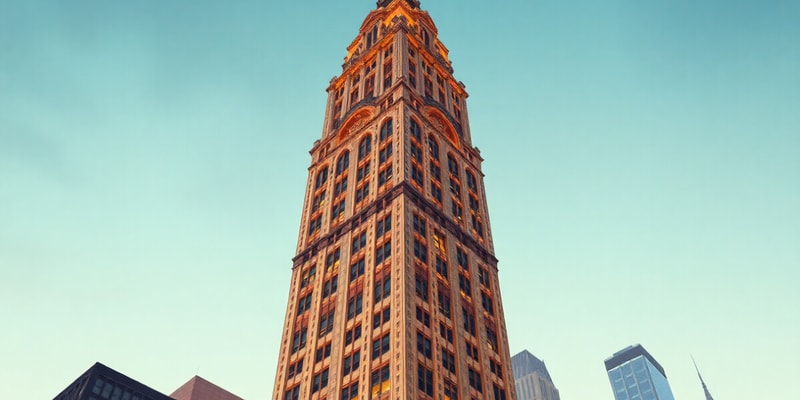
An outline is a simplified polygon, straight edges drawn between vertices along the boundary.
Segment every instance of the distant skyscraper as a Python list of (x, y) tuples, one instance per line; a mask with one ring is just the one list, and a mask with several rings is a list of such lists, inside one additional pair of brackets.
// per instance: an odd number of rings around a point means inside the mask
[(696, 364), (696, 363), (693, 358), (693, 363), (695, 367), (703, 388), (706, 400), (713, 400), (713, 398), (710, 393), (702, 377)]
[(517, 400), (560, 400), (559, 391), (554, 385), (545, 365), (543, 361), (539, 359), (526, 350), (523, 351), (513, 356), (511, 360), (517, 395)]
[(640, 344), (626, 348), (616, 353), (611, 357), (605, 360), (605, 366), (613, 389), (616, 400), (630, 400), (634, 399), (651, 400), (675, 400), (672, 393), (663, 368)]
[(54, 398), (54, 400), (103, 400), (107, 399), (144, 400), (173, 400), (169, 397), (137, 381), (98, 362), (96, 363), (70, 385)]

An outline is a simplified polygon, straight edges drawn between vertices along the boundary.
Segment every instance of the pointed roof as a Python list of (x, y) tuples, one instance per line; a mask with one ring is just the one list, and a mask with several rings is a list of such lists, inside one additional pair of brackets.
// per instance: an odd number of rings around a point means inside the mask
[(713, 398), (708, 389), (700, 373), (696, 363), (692, 356), (692, 360), (703, 388), (706, 400), (713, 400)]
[(194, 376), (189, 381), (173, 392), (170, 396), (176, 400), (243, 400), (243, 399), (202, 378), (198, 376)]

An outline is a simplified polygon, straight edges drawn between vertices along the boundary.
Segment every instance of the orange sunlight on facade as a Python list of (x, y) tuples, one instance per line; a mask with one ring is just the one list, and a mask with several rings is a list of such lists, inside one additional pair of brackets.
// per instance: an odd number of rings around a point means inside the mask
[(366, 18), (356, 39), (348, 46), (342, 73), (330, 82), (322, 138), (314, 143), (302, 218), (272, 399), (514, 399), (514, 384), (481, 169), (480, 151), (471, 144), (464, 85), (454, 79), (452, 67), (433, 21), (416, 0), (381, 1)]

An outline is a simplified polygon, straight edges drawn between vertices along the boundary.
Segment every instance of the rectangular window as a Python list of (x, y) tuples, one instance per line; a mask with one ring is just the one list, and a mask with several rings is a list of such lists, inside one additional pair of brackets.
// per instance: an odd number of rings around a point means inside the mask
[(320, 317), (318, 337), (322, 337), (332, 331), (335, 314), (333, 309), (327, 313)]
[(345, 333), (345, 345), (349, 345), (349, 344), (353, 343), (361, 337), (362, 330), (361, 325), (358, 325), (353, 328), (349, 330)]
[(319, 362), (329, 357), (330, 357), (331, 351), (331, 344), (329, 341), (327, 344), (320, 347), (316, 350), (315, 355), (315, 362)]
[(457, 400), (458, 398), (457, 386), (452, 382), (446, 379), (444, 381), (444, 386), (443, 390), (444, 400)]
[(351, 255), (356, 253), (362, 249), (366, 246), (366, 238), (367, 240), (366, 232), (362, 232), (359, 234), (357, 234), (351, 242)]
[(311, 308), (312, 298), (312, 294), (309, 294), (301, 298), (298, 302), (297, 313), (298, 316), (309, 310)]
[(433, 376), (432, 371), (419, 364), (418, 367), (418, 389), (429, 396), (433, 396)]
[(371, 372), (371, 396), (370, 398), (374, 399), (385, 393), (389, 392), (391, 388), (390, 377), (390, 371), (388, 364)]
[(426, 358), (430, 359), (432, 356), (432, 344), (431, 340), (418, 331), (417, 334), (417, 347), (418, 353)]
[(382, 237), (386, 233), (390, 232), (391, 228), (391, 215), (388, 215), (384, 218), (378, 220), (376, 227), (376, 239)]
[(356, 198), (354, 202), (359, 203), (367, 199), (369, 195), (369, 185), (368, 183), (356, 189)]
[(292, 343), (292, 354), (296, 353), (296, 352), (305, 347), (307, 338), (307, 329), (308, 328), (304, 327), (294, 333)]
[(390, 307), (387, 307), (381, 311), (377, 312), (373, 315), (373, 329), (377, 329), (379, 327), (383, 324), (388, 322), (391, 318), (391, 314)]
[(432, 182), (430, 187), (431, 191), (431, 195), (440, 205), (442, 202), (442, 195), (441, 188), (437, 185)]
[(453, 342), (453, 333), (452, 329), (448, 326), (441, 322), (440, 323), (439, 328), (440, 337), (441, 337), (448, 342), (452, 344)]
[(363, 275), (365, 271), (365, 258), (362, 256), (361, 258), (350, 266), (349, 277), (349, 281), (351, 282), (357, 278)]
[(387, 183), (391, 181), (392, 175), (392, 166), (390, 163), (389, 165), (381, 170), (378, 175), (378, 186), (381, 187)]
[(390, 349), (390, 336), (388, 333), (373, 341), (372, 355), (372, 359), (374, 360), (384, 354), (388, 353)]
[(506, 400), (505, 390), (499, 387), (495, 384), (493, 384), (494, 395), (495, 400)]
[(487, 270), (479, 266), (478, 271), (479, 279), (479, 283), (485, 287), (490, 288), (490, 279), (489, 274)]
[(303, 363), (304, 359), (302, 357), (300, 360), (295, 363), (290, 365), (288, 369), (287, 376), (288, 379), (290, 379), (297, 375), (299, 375), (302, 373)]
[(340, 249), (337, 247), (331, 252), (327, 255), (326, 260), (326, 272), (329, 272), (337, 268), (338, 268), (340, 259)]
[(465, 331), (475, 337), (475, 317), (472, 311), (462, 307), (462, 313), (464, 321), (463, 327)]
[(329, 371), (326, 367), (326, 369), (319, 373), (314, 376), (312, 386), (312, 393), (315, 393), (322, 389), (326, 387), (328, 383), (328, 377)]
[(379, 164), (382, 164), (390, 160), (393, 153), (393, 146), (391, 142), (390, 142), (379, 150)]
[(427, 278), (417, 273), (415, 276), (415, 287), (416, 295), (421, 299), (426, 302), (428, 301), (428, 282)]
[(333, 205), (331, 213), (331, 221), (335, 220), (339, 217), (344, 215), (345, 207), (345, 200), (341, 200)]
[(290, 389), (285, 392), (284, 400), (299, 400), (300, 387), (299, 385)]
[(375, 250), (375, 265), (379, 265), (381, 263), (390, 259), (391, 253), (391, 243), (392, 242), (388, 241), (382, 245), (377, 246)]
[(338, 276), (334, 276), (324, 282), (323, 287), (323, 299), (326, 298), (337, 291), (338, 287)]
[(412, 222), (414, 231), (415, 231), (424, 237), (426, 236), (426, 223), (425, 219), (421, 217), (417, 214), (413, 214), (412, 217)]
[(496, 352), (498, 352), (498, 343), (496, 333), (494, 330), (489, 327), (486, 327), (487, 341), (489, 348)]
[(430, 314), (422, 309), (421, 307), (417, 306), (416, 309), (416, 319), (420, 322), (426, 327), (430, 327)]
[(385, 91), (391, 87), (393, 79), (392, 62), (391, 57), (384, 62), (383, 69), (384, 76), (383, 89)]
[(490, 369), (498, 378), (502, 379), (503, 377), (502, 368), (500, 364), (497, 361), (490, 359)]
[(340, 400), (358, 400), (358, 380), (348, 386), (343, 388), (341, 392)]
[(468, 257), (466, 253), (463, 249), (459, 248), (457, 248), (456, 255), (458, 265), (465, 271), (469, 272), (469, 268)]
[(429, 164), (429, 170), (433, 179), (438, 182), (442, 181), (441, 180), (441, 171), (439, 166), (432, 161)]
[(435, 266), (436, 272), (440, 274), (442, 277), (447, 278), (448, 276), (448, 268), (447, 263), (444, 258), (440, 257), (441, 256), (436, 256), (435, 261)]
[(491, 296), (489, 296), (485, 293), (481, 291), (481, 300), (482, 306), (487, 313), (492, 316), (494, 315), (493, 304)]
[(412, 179), (417, 185), (422, 186), (424, 185), (424, 175), (422, 170), (417, 164), (413, 163), (412, 166)]
[(414, 256), (424, 264), (427, 264), (428, 258), (428, 253), (427, 246), (425, 245), (416, 238), (414, 238), (413, 246)]
[(370, 171), (370, 163), (368, 160), (367, 162), (360, 166), (357, 170), (357, 182), (360, 182), (364, 180), (368, 175)]
[(471, 286), (469, 277), (466, 276), (460, 273), (459, 272), (458, 277), (459, 287), (460, 291), (463, 296), (471, 297)]
[[(335, 198), (344, 193), (345, 193), (348, 185), (348, 176), (346, 175), (340, 179), (335, 182), (334, 191), (334, 196)], [(324, 202), (324, 197), (323, 200)]]
[(316, 273), (316, 266), (311, 266), (311, 267), (303, 272), (303, 275), (301, 279), (301, 289), (304, 288), (313, 283)]
[(378, 278), (375, 284), (374, 291), (374, 303), (378, 303), (380, 301), (389, 297), (391, 293), (391, 282), (390, 275), (388, 275), (382, 279), (382, 280)]
[(444, 292), (440, 289), (438, 292), (438, 305), (440, 313), (444, 316), (449, 319), (451, 318), (451, 304), (449, 295)]
[(362, 312), (363, 294), (360, 292), (348, 300), (347, 307), (347, 320), (349, 320), (360, 314)]
[(474, 345), (468, 342), (465, 343), (466, 348), (466, 352), (469, 357), (476, 361), (480, 360), (479, 359), (478, 352), (478, 348)]
[(352, 372), (356, 371), (360, 365), (360, 351), (355, 351), (354, 353), (346, 357), (343, 362), (342, 373), (345, 376)]
[(442, 365), (444, 369), (450, 371), (451, 373), (455, 373), (455, 359), (453, 354), (443, 348), (442, 347), (441, 353), (442, 361)]
[(480, 374), (471, 368), (468, 368), (468, 374), (469, 382), (470, 386), (477, 390), (477, 391), (482, 393), (482, 387), (481, 378)]

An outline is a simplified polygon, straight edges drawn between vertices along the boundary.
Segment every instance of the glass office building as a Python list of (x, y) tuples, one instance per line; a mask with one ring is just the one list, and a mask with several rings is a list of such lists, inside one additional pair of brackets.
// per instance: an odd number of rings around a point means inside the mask
[(640, 344), (626, 348), (616, 353), (611, 357), (605, 360), (605, 365), (614, 394), (616, 400), (674, 400), (674, 398), (663, 368)]

